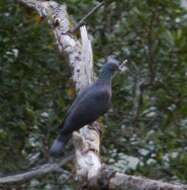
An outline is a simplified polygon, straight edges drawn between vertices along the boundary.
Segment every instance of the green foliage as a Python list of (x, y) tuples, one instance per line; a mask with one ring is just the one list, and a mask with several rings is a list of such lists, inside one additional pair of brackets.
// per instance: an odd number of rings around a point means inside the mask
[[(33, 153), (40, 152), (40, 156), (43, 157), (47, 150), (48, 139), (48, 135), (56, 131), (57, 125), (60, 121), (57, 115), (64, 115), (69, 97), (66, 90), (68, 85), (68, 72), (64, 60), (59, 58), (56, 50), (52, 33), (46, 25), (38, 22), (38, 16), (27, 10), (21, 6), (10, 1), (9, 4), (4, 3), (1, 7), (1, 13), (0, 22), (4, 23), (1, 29), (1, 35), (0, 39), (1, 43), (0, 50), (1, 54), (0, 59), (0, 106), (0, 123), (1, 127), (0, 134), (0, 145), (1, 143), (0, 153), (1, 157), (0, 162), (0, 169), (3, 171), (11, 171), (18, 168), (24, 168), (23, 159), (26, 162)], [(63, 81), (67, 81), (67, 83), (61, 82)]]
[[(115, 77), (113, 85), (113, 109), (103, 118), (107, 127), (103, 129), (102, 146), (103, 160), (119, 171), (157, 178), (187, 182), (187, 156), (186, 152), (187, 126), (187, 37), (186, 12), (181, 6), (179, 0), (146, 0), (142, 1), (134, 0), (124, 0), (122, 1), (106, 1), (104, 6), (87, 21), (89, 31), (93, 39), (94, 56), (96, 65), (96, 73), (107, 55), (116, 55), (121, 62), (127, 57), (129, 70), (125, 75), (120, 74)], [(59, 57), (52, 33), (45, 22), (41, 23), (38, 15), (11, 0), (6, 1), (2, 0), (0, 4), (0, 111), (0, 171), (4, 173), (26, 168), (34, 164), (48, 159), (48, 148), (56, 134), (57, 128), (63, 119), (64, 115), (74, 96), (73, 86), (70, 80), (70, 72), (63, 58)], [(84, 0), (85, 1), (70, 0), (62, 2), (67, 3), (68, 9), (77, 22), (87, 11), (95, 5), (96, 1)], [(50, 177), (42, 180), (50, 182)], [(41, 189), (47, 188), (40, 184)]]

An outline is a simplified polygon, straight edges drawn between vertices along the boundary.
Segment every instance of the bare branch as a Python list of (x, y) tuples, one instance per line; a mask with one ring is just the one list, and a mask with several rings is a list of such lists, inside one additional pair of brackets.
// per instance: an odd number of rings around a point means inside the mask
[(35, 177), (39, 177), (47, 174), (53, 172), (59, 172), (59, 168), (60, 168), (68, 162), (74, 158), (74, 154), (71, 154), (63, 159), (58, 163), (47, 163), (34, 168), (31, 168), (29, 171), (14, 175), (2, 177), (0, 179), (0, 185), (4, 184), (8, 184), (13, 183), (20, 182), (24, 183), (23, 182), (31, 179)]
[[(89, 69), (89, 70), (93, 71), (93, 55), (91, 41), (89, 40), (87, 31), (85, 26), (82, 26), (80, 29), (81, 38), (82, 48), (82, 59), (83, 63), (85, 63)], [(88, 75), (87, 77), (88, 81), (89, 79), (88, 84), (91, 84), (92, 83), (94, 79), (93, 72), (87, 72), (84, 74)]]
[(133, 190), (187, 190), (187, 185), (177, 185), (163, 182), (156, 180), (151, 180), (146, 178), (135, 176), (130, 176), (125, 174), (117, 173), (110, 179), (109, 185), (109, 189), (111, 189), (126, 190), (127, 188)]
[(105, 2), (100, 2), (102, 3), (99, 3), (92, 9), (78, 22), (74, 28), (70, 30), (70, 32), (74, 32), (78, 30), (84, 23), (86, 19), (96, 12), (104, 3)]

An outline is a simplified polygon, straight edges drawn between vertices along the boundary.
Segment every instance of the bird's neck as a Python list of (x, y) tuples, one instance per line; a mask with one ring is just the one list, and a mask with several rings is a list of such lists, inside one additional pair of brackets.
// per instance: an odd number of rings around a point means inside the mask
[(112, 78), (113, 73), (109, 71), (103, 70), (100, 75), (99, 78), (99, 80), (103, 81), (109, 84), (111, 84)]

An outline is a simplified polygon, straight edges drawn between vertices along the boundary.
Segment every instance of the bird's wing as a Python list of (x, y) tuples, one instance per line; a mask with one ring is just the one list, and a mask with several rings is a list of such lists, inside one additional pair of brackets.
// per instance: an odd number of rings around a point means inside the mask
[[(87, 87), (79, 93), (75, 99), (72, 104), (68, 109), (65, 115), (64, 120), (65, 121), (68, 116), (71, 112), (71, 110), (75, 109), (74, 108), (78, 103), (79, 101), (80, 103), (81, 99), (83, 99), (86, 95), (90, 88), (92, 88), (93, 85), (91, 85)], [(62, 122), (60, 126), (59, 127), (59, 128), (63, 127), (64, 122)]]
[(93, 85), (92, 87), (87, 89), (84, 94), (83, 97), (73, 103), (74, 104), (70, 110), (65, 121), (63, 131), (69, 133), (80, 128), (85, 125), (91, 123), (97, 119), (98, 117), (106, 112), (110, 106), (110, 95), (109, 91), (102, 86)]

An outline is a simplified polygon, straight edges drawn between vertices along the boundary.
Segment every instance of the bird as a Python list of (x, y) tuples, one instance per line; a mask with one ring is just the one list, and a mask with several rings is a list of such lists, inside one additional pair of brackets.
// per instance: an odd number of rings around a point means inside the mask
[(108, 60), (103, 66), (98, 79), (93, 84), (88, 86), (78, 94), (74, 101), (68, 110), (65, 116), (64, 122), (61, 124), (59, 134), (53, 143), (50, 149), (50, 156), (59, 156), (63, 154), (65, 145), (71, 137), (73, 132), (78, 130), (84, 126), (92, 123), (107, 112), (111, 106), (112, 88), (112, 79), (113, 75), (116, 71), (120, 70), (119, 62), (115, 59), (109, 57)]

